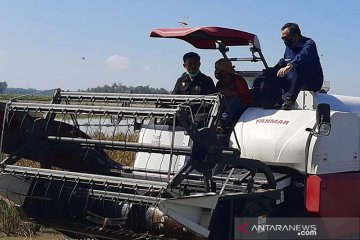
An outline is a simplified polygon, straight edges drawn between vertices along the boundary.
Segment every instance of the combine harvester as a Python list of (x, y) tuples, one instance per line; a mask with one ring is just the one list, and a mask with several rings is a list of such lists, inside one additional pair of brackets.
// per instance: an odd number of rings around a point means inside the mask
[[(224, 146), (222, 137), (215, 133), (221, 96), (126, 94), (114, 94), (79, 92), (69, 92), (58, 90), (49, 104), (12, 101), (1, 105), (1, 153), (0, 196), (18, 208), (24, 217), (57, 230), (72, 238), (121, 239), (134, 239), (145, 233), (163, 238), (192, 239), (227, 239), (250, 238), (239, 227), (241, 219), (254, 218), (260, 221), (277, 218), (305, 217), (349, 219), (349, 224), (326, 229), (325, 236), (337, 237), (343, 235), (359, 234), (358, 227), (350, 224), (359, 223), (360, 211), (360, 162), (359, 158), (360, 140), (360, 98), (307, 92), (302, 92), (297, 100), (297, 110), (287, 111), (254, 107), (245, 111), (231, 135), (229, 144)], [(256, 35), (236, 30), (217, 27), (156, 29), (151, 32), (152, 37), (177, 38), (184, 40), (200, 49), (219, 49), (224, 57), (230, 46), (248, 46), (251, 51), (251, 58), (229, 58), (234, 61), (262, 62), (268, 69)], [(242, 75), (250, 81), (259, 72), (243, 70)], [(37, 168), (20, 166), (24, 159), (37, 164)]]

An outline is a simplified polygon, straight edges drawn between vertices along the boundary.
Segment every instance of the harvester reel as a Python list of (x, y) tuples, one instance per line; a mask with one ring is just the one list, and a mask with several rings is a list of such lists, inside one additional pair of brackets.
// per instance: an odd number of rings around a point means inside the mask
[(12, 113), (9, 119), (5, 134), (6, 136), (4, 143), (4, 151), (10, 155), (2, 161), (2, 164), (14, 164), (22, 158), (31, 160), (39, 163), (42, 168), (58, 167), (64, 169), (72, 171), (96, 173), (105, 173), (112, 169), (116, 169), (120, 170), (122, 166), (109, 158), (105, 151), (99, 148), (88, 148), (75, 144), (53, 141), (48, 138), (50, 136), (56, 136), (60, 139), (63, 137), (73, 138), (90, 139), (89, 136), (74, 126), (67, 123), (51, 119), (37, 118), (25, 113)]

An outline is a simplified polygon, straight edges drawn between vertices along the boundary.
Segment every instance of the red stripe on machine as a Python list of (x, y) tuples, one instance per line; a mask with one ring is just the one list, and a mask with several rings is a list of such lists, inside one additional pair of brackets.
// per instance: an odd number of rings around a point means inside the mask
[(317, 213), (319, 212), (320, 208), (320, 195), (321, 179), (320, 177), (315, 175), (316, 176), (309, 176), (307, 177), (306, 190), (306, 208), (308, 212)]

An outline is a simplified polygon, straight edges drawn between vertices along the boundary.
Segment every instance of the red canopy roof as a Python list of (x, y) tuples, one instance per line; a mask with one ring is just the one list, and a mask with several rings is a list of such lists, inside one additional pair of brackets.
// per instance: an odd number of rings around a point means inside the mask
[(233, 29), (218, 27), (200, 27), (198, 28), (167, 28), (155, 29), (151, 31), (150, 37), (175, 38), (181, 39), (188, 42), (197, 48), (204, 49), (216, 49), (216, 41), (220, 41), (226, 46), (244, 46), (252, 44), (259, 47), (257, 36), (253, 34)]

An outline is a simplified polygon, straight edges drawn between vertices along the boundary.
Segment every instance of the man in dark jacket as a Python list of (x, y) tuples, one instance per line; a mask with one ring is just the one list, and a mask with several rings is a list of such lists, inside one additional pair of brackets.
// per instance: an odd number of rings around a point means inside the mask
[(281, 29), (281, 37), (286, 47), (283, 59), (274, 67), (278, 69), (277, 74), (281, 87), (286, 91), (286, 98), (282, 106), (282, 109), (289, 110), (294, 108), (296, 99), (300, 91), (301, 90), (318, 91), (321, 89), (323, 82), (323, 73), (316, 45), (312, 39), (302, 36), (299, 26), (295, 23), (286, 23)]
[(211, 94), (216, 92), (214, 83), (211, 77), (207, 76), (200, 72), (200, 57), (197, 53), (191, 52), (187, 52), (183, 57), (183, 65), (186, 70), (182, 75), (177, 81), (172, 94), (176, 94), (203, 95)]

